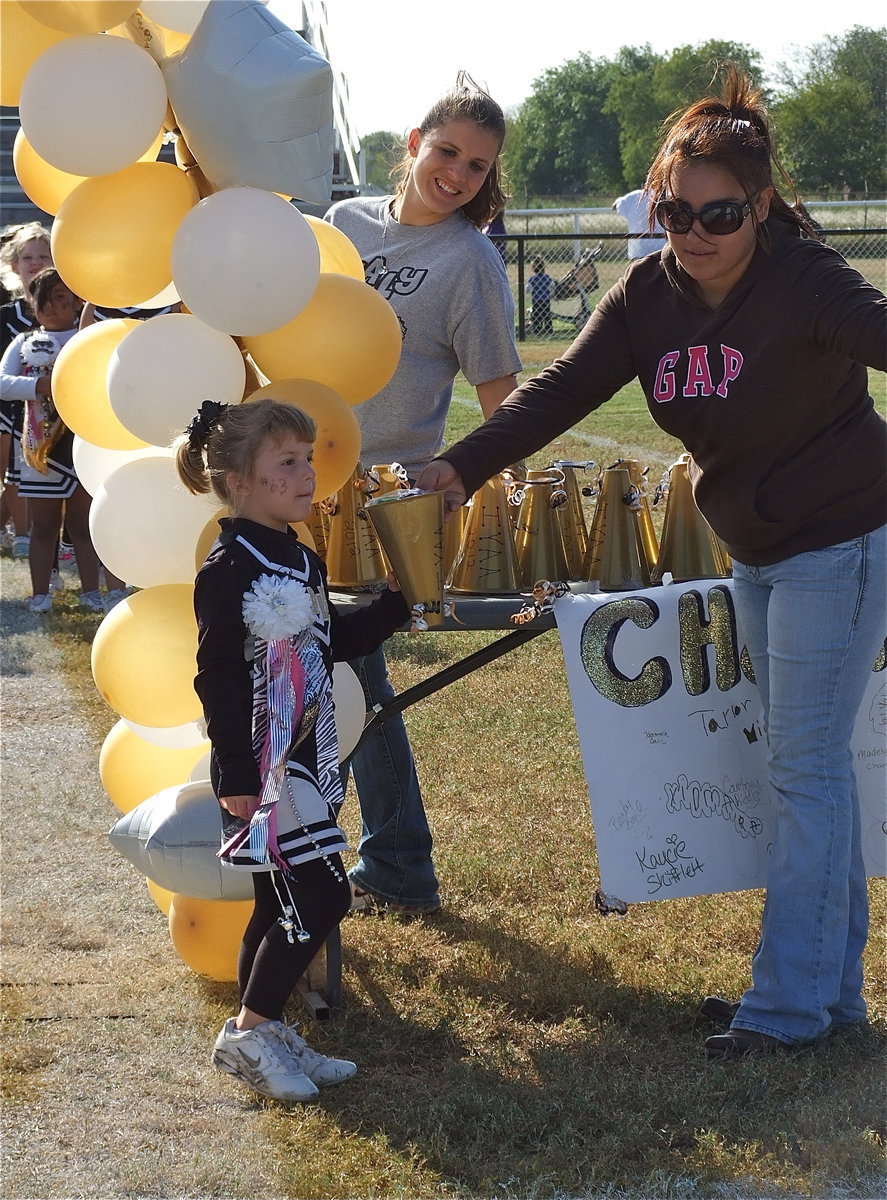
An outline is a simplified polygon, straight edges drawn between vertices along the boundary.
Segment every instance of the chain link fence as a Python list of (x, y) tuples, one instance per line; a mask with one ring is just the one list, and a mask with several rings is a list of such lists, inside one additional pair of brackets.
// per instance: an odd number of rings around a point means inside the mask
[[(507, 235), (492, 238), (503, 255), (516, 303), (518, 339), (569, 340), (583, 326), (598, 299), (616, 282), (630, 262), (630, 250), (641, 243), (656, 251), (662, 245), (661, 238), (626, 233), (625, 221), (609, 208), (507, 210), (506, 217)], [(849, 262), (882, 291), (887, 283), (887, 200), (807, 203), (807, 210), (820, 227), (825, 240), (840, 251)]]

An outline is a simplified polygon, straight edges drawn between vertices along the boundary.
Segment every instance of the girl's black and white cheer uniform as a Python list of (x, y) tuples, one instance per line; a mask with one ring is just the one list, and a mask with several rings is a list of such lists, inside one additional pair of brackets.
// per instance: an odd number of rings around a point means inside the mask
[[(288, 870), (257, 869), (246, 847), (222, 854), (229, 867), (252, 869), (257, 906), (245, 933), (238, 968), (241, 1003), (271, 1019), (280, 1019), (285, 1004), (308, 963), (350, 907), (351, 891), (338, 853), (348, 845), (337, 821), (342, 799), (332, 693), (333, 664), (369, 653), (409, 620), (409, 609), (400, 594), (386, 590), (372, 605), (342, 615), (329, 600), (324, 562), (290, 530), (280, 532), (241, 518), (221, 520), (222, 533), (197, 576), (195, 590), (198, 637), (196, 689), (202, 701), (212, 748), (211, 775), (216, 796), (260, 796), (264, 781), (257, 751), (275, 714), (269, 711), (269, 690), (264, 681), (268, 645), (250, 631), (244, 617), (244, 598), (262, 576), (299, 582), (309, 595), (312, 609), (310, 624), (289, 638), (292, 654), (299, 659), (295, 673), (305, 682), (286, 756), (285, 785), (276, 804), (278, 844)], [(307, 942), (289, 941), (280, 921), (281, 903), (288, 895), (295, 901), (299, 926), (311, 936)], [(223, 845), (248, 825), (222, 809)]]
[(0, 397), (12, 413), (12, 428), (13, 440), (11, 458), (6, 474), (6, 481), (17, 484), (20, 497), (32, 499), (66, 499), (73, 495), (79, 483), (73, 464), (73, 433), (66, 429), (52, 447), (46, 461), (48, 470), (45, 474), (29, 464), (22, 455), (21, 446), (27, 403), (36, 399), (36, 383), (42, 371), (33, 364), (38, 355), (30, 353), (29, 342), (39, 343), (42, 355), (44, 343), (54, 342), (55, 350), (51, 357), (52, 362), (59, 350), (78, 333), (77, 327), (62, 331), (46, 331), (37, 326), (15, 336), (6, 349), (0, 362)]

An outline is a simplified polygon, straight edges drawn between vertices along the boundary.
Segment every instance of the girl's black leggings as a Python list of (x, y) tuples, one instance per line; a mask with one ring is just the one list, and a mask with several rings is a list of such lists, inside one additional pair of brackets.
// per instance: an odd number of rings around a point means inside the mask
[(284, 1009), (297, 983), (320, 948), (350, 909), (351, 889), (340, 855), (329, 855), (329, 863), (336, 867), (341, 878), (337, 879), (322, 858), (298, 866), (298, 878), (288, 875), (286, 881), (298, 912), (295, 922), (311, 935), (308, 941), (299, 943), (294, 930), (291, 944), (279, 920), (283, 915), (279, 896), (289, 903), (281, 872), (263, 872), (254, 874), (255, 909), (245, 931), (238, 960), (238, 983), (242, 1005), (270, 1020), (281, 1020)]

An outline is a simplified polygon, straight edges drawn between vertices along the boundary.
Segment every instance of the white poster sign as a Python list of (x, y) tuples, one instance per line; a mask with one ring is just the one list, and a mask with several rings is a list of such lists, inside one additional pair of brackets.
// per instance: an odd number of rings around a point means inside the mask
[[(765, 887), (773, 828), (760, 700), (745, 651), (738, 643), (730, 579), (696, 581), (626, 593), (568, 594), (554, 603), (591, 804), (603, 892), (629, 903)], [(856, 724), (853, 746), (863, 817), (863, 841), (868, 875), (887, 875), (887, 686), (883, 655), (874, 669)]]

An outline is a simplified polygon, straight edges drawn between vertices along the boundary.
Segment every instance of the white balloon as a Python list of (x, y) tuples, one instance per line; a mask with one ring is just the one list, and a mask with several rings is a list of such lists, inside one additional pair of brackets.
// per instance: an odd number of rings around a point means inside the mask
[(296, 208), (276, 194), (253, 188), (229, 188), (204, 198), (186, 214), (175, 234), (172, 251), (173, 281), (189, 312), (216, 330), (240, 336), (252, 336), (280, 328), (298, 315), (311, 299), (318, 283), (320, 264), (319, 247), (309, 224)]
[(206, 728), (204, 721), (190, 722), (179, 726), (163, 727), (144, 726), (121, 717), (124, 722), (137, 736), (154, 745), (169, 749), (187, 749), (207, 743)]
[(266, 189), (307, 202), (328, 205), (331, 196), (333, 152), (333, 78), (331, 66), (309, 43), (256, 0), (230, 0), (210, 4), (194, 34), (184, 48), (164, 58), (161, 64), (178, 126), (202, 171), (215, 190), (241, 185)]
[(68, 38), (47, 49), (36, 59), (23, 81), (19, 105), (19, 116), (24, 135), (36, 154), (61, 171), (89, 177), (115, 173), (136, 162), (151, 146), (162, 128), (167, 108), (166, 86), (159, 66), (143, 48), (122, 38), (96, 34)]
[(94, 496), (89, 515), (90, 534), (99, 559), (109, 570), (132, 586), (143, 588), (172, 583), (193, 583), (195, 572), (195, 548), (212, 510), (205, 497), (191, 495), (179, 480), (173, 457), (158, 451), (155, 455), (137, 459), (121, 466), (107, 477)]
[(209, 0), (143, 0), (139, 7), (140, 11), (145, 17), (166, 29), (183, 34), (193, 34), (197, 27), (209, 3)]
[(335, 721), (339, 746), (339, 761), (342, 762), (349, 757), (359, 739), (364, 726), (367, 714), (367, 707), (363, 689), (357, 676), (351, 667), (345, 662), (335, 662), (333, 672), (333, 697), (335, 708)]
[(113, 450), (98, 446), (74, 435), (72, 455), (74, 468), (80, 483), (89, 494), (94, 497), (99, 488), (114, 470), (135, 459), (157, 455), (157, 448), (153, 446), (132, 450)]
[(227, 404), (241, 403), (247, 374), (242, 354), (232, 337), (208, 326), (193, 315), (178, 313), (160, 315), (141, 323), (123, 338), (110, 357), (107, 375), (107, 389), (112, 409), (122, 424), (143, 441), (165, 447), (187, 428), (202, 400), (208, 398)]

